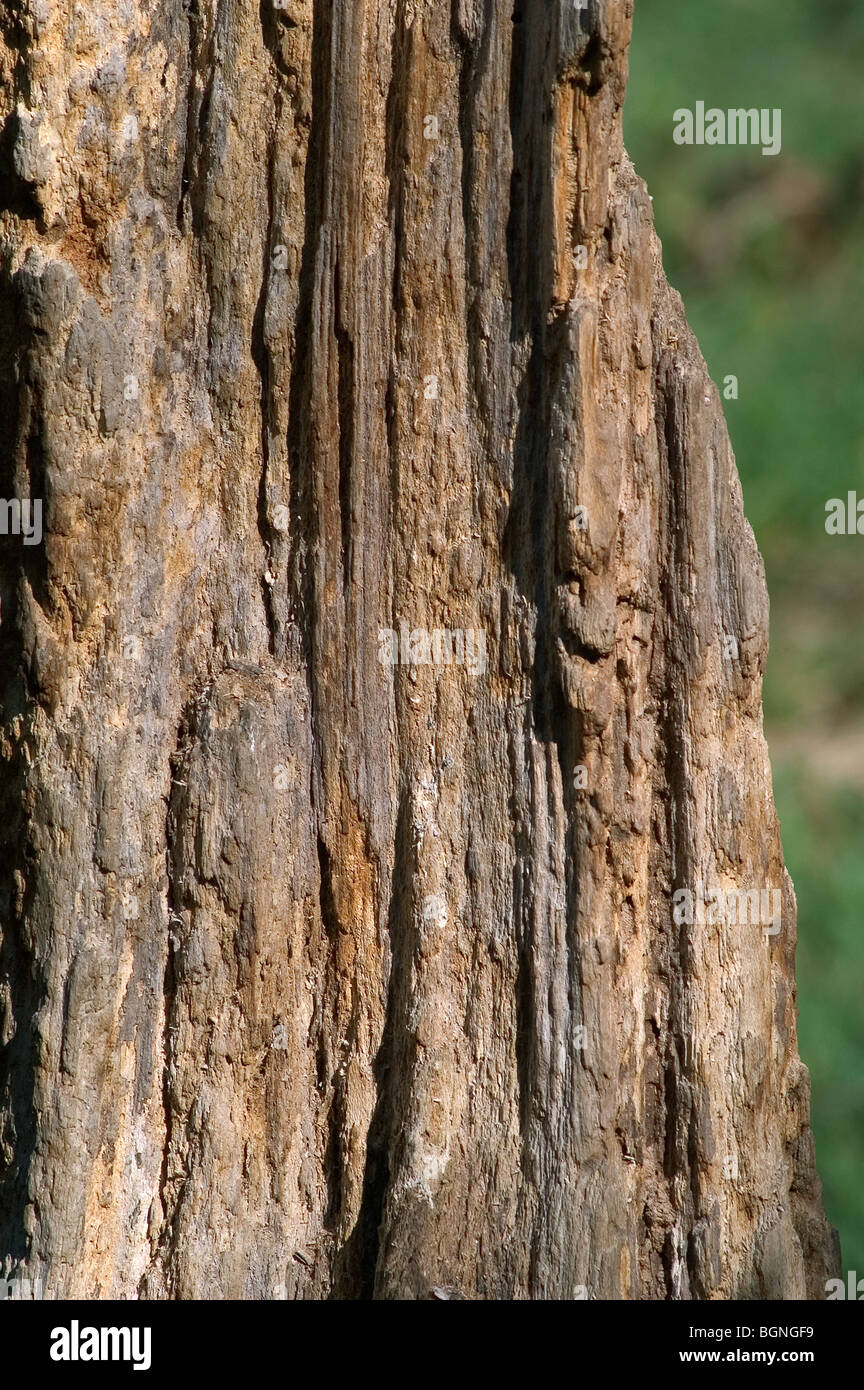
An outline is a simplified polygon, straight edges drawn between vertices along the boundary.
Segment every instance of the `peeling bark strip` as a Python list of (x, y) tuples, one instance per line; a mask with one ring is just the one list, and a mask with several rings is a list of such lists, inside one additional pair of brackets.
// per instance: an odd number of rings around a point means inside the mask
[[(2, 496), (44, 503), (42, 544), (2, 537), (2, 931), (0, 953), (0, 1272), (64, 1297), (755, 1298), (821, 1297), (838, 1263), (813, 1164), (806, 1072), (795, 1050), (794, 897), (783, 863), (759, 710), (769, 607), (716, 392), (662, 269), (647, 195), (621, 148), (630, 0), (197, 0), (75, 6), (18, 0), (2, 11)], [(776, 935), (725, 913), (672, 913), (675, 892), (782, 892)], [(380, 633), (483, 634), (484, 662), (380, 659)]]

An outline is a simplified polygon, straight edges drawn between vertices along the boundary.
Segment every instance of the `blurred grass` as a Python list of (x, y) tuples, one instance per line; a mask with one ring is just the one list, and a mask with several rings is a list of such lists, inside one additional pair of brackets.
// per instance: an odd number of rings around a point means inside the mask
[[(679, 0), (636, 0), (625, 125), (627, 148), (652, 195), (667, 275), (680, 292), (715, 382), (732, 373), (739, 378), (739, 400), (724, 402), (750, 519), (765, 559), (772, 604), (772, 648), (765, 685), (765, 714), (786, 855), (799, 899), (800, 1047), (813, 1079), (813, 1122), (828, 1214), (840, 1230), (845, 1269), (864, 1270), (864, 836), (864, 537), (828, 537), (824, 529), (826, 500), (864, 487), (864, 5), (854, 0), (730, 0), (718, 5), (681, 5)], [(673, 112), (702, 100), (710, 107), (782, 108), (783, 152), (773, 159), (750, 147), (677, 147), (672, 140)]]

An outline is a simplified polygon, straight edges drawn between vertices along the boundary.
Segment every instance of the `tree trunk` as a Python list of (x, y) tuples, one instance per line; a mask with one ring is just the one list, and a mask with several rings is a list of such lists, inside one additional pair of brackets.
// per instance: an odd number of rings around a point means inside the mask
[[(648, 196), (621, 147), (630, 0), (201, 0), (67, 6), (20, 0), (3, 13), (2, 336), (3, 498), (44, 500), (44, 534), (2, 539), (2, 952), (0, 956), (0, 1265), (61, 1297), (819, 1298), (838, 1261), (814, 1169), (807, 1073), (796, 1054), (795, 901), (783, 861), (760, 714), (769, 604), (717, 396), (662, 266)], [(736, 925), (716, 890), (782, 894), (782, 909)]]

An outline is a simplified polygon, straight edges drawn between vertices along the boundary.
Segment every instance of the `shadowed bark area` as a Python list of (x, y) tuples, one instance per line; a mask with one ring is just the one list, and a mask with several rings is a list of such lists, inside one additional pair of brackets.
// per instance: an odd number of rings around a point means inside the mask
[[(21, 0), (0, 16), (3, 137), (0, 278), (3, 497), (44, 499), (42, 544), (1, 537), (0, 1272), (39, 1279), (54, 1297), (641, 1299), (820, 1297), (839, 1261), (814, 1168), (807, 1075), (796, 1049), (794, 894), (784, 867), (760, 712), (769, 605), (716, 391), (662, 268), (648, 196), (621, 147), (630, 0), (260, 0), (64, 5)], [(722, 893), (733, 914), (701, 905), (702, 887)]]

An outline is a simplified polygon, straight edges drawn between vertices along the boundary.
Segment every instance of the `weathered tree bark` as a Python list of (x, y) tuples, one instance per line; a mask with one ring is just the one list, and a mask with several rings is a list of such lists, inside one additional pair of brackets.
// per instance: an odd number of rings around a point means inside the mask
[[(837, 1261), (812, 1160), (807, 1075), (796, 1049), (793, 892), (784, 868), (760, 713), (769, 606), (716, 392), (661, 267), (648, 196), (621, 148), (630, 0), (214, 0), (10, 1), (2, 12), (2, 497), (45, 499), (43, 544), (2, 539), (2, 953), (0, 957), (0, 1263), (57, 1296), (246, 1297), (692, 1298), (819, 1297)], [(673, 893), (702, 884), (782, 890), (782, 928), (675, 920)], [(422, 662), (421, 631), (448, 631), (456, 659)]]

